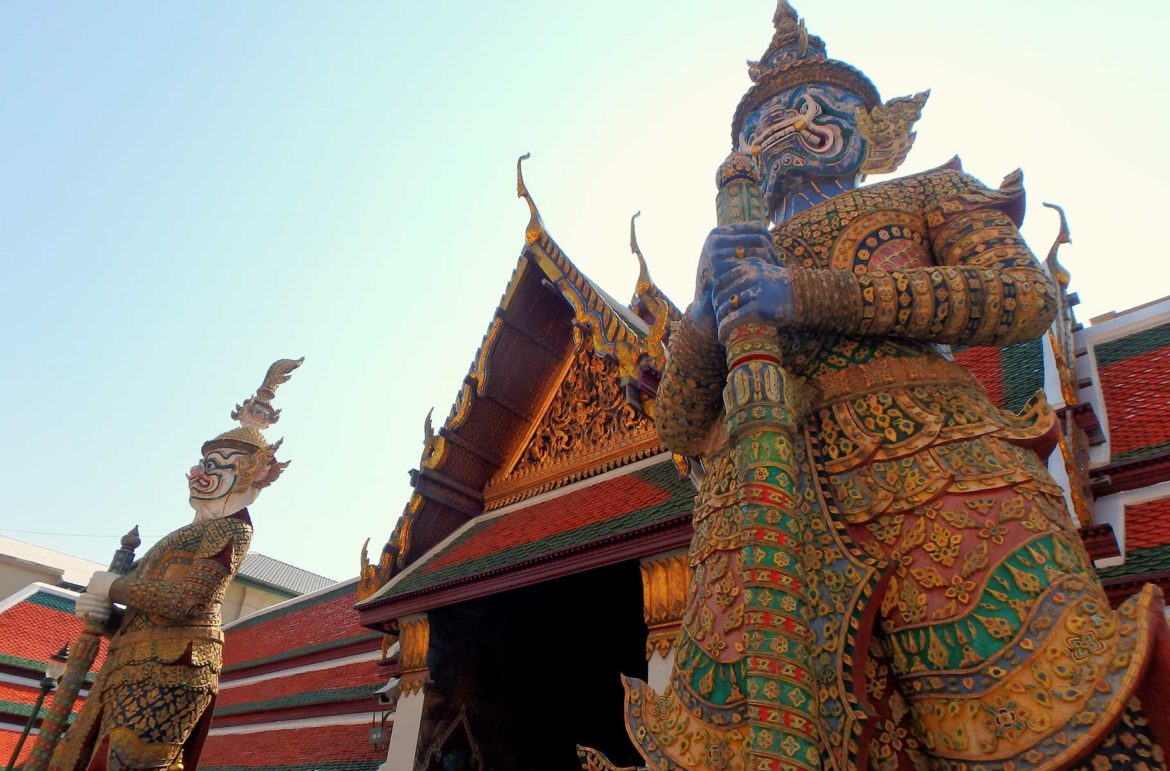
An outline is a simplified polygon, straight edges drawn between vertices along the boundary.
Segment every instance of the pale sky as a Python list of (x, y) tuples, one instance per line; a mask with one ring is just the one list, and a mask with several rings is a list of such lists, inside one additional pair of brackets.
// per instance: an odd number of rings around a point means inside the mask
[[(379, 551), (410, 494), (407, 471), (418, 465), (425, 412), (446, 415), (522, 247), (527, 211), (514, 194), (514, 159), (531, 150), (526, 177), (550, 232), (583, 270), (618, 299), (630, 296), (637, 271), (627, 245), (628, 216), (641, 208), (640, 241), (656, 280), (679, 305), (687, 304), (698, 250), (714, 219), (713, 172), (728, 150), (730, 117), (748, 82), (744, 61), (761, 55), (771, 35), (771, 0), (712, 2), (650, 0), (294, 3), (249, 2), (0, 4), (0, 400), (1, 533), (105, 563), (128, 527), (139, 523), (148, 543), (190, 519), (184, 477), (204, 440), (230, 427), (229, 410), (254, 390), (272, 359), (305, 355), (306, 363), (277, 395), (289, 469), (252, 507), (256, 551), (341, 580), (356, 574), (363, 539)], [(992, 185), (1022, 166), (1031, 206), (1023, 231), (1041, 257), (1056, 233), (1056, 217), (1039, 202), (1058, 201), (1068, 210), (1074, 243), (1061, 253), (1082, 299), (1081, 319), (1170, 295), (1170, 271), (1158, 234), (1166, 217), (1170, 76), (1163, 39), (1170, 13), (1161, 1), (987, 0), (976, 7), (932, 0), (807, 0), (797, 6), (834, 56), (865, 70), (886, 98), (933, 89), (903, 174), (928, 169), (960, 153), (967, 170)]]

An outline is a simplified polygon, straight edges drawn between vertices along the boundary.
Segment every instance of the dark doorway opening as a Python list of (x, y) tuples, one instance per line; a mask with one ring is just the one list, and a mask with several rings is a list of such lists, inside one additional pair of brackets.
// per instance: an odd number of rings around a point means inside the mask
[[(440, 738), (463, 733), (447, 731), (461, 713), (486, 771), (547, 771), (578, 768), (576, 744), (597, 748), (619, 765), (633, 765), (639, 759), (625, 732), (620, 674), (646, 677), (645, 643), (647, 631), (643, 620), (641, 578), (637, 562), (630, 561), (429, 611), (431, 635), (428, 662), (431, 678), (418, 750), (433, 757)], [(466, 755), (465, 738), (458, 751)]]

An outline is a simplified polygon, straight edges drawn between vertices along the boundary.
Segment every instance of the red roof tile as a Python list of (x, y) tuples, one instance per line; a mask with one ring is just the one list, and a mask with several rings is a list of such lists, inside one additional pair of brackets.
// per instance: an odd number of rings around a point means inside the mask
[(1170, 544), (1170, 497), (1125, 507), (1125, 537), (1126, 551)]
[[(44, 666), (50, 656), (58, 651), (63, 644), (73, 642), (80, 633), (83, 625), (79, 618), (73, 614), (74, 598), (56, 592), (37, 591), (0, 613), (0, 663), (26, 670), (30, 680), (28, 685), (0, 682), (0, 711), (18, 719), (23, 719), (32, 714), (32, 708), (41, 690), (34, 683), (36, 679), (43, 676)], [(19, 730), (0, 729), (0, 760), (7, 765), (19, 737)], [(97, 672), (105, 658), (106, 642), (104, 639), (92, 671)], [(21, 762), (26, 757), (33, 743), (31, 739), (26, 741), (21, 753)], [(80, 709), (84, 701), (83, 697), (75, 701), (74, 712)]]
[(1111, 454), (1116, 461), (1129, 459), (1145, 450), (1156, 451), (1170, 442), (1170, 346), (1148, 351), (1101, 366), (1098, 369), (1106, 407)]
[(980, 347), (958, 348), (954, 351), (955, 360), (969, 369), (986, 389), (993, 403), (999, 408), (1015, 412), (1020, 411), (1044, 385), (1043, 354), (1043, 343), (1037, 339), (1002, 348), (994, 347)]
[[(0, 614), (0, 663), (29, 668), (33, 677), (41, 673), (50, 656), (58, 651), (62, 645), (73, 642), (82, 631), (83, 623), (73, 612), (74, 600), (55, 593), (37, 591)], [(104, 641), (94, 666), (95, 673), (104, 660), (106, 645)]]
[(567, 550), (582, 549), (687, 520), (692, 509), (695, 490), (688, 480), (680, 480), (672, 462), (668, 460), (592, 483), (549, 500), (529, 504), (498, 516), (482, 515), (452, 541), (431, 554), (374, 601), (384, 601), (407, 594), (429, 590), (453, 582), (469, 580), (556, 558)]
[(1002, 353), (1000, 349), (995, 347), (980, 346), (963, 349), (955, 352), (954, 356), (956, 361), (969, 369), (986, 389), (993, 403), (999, 406), (1003, 406), (1005, 394), (1004, 386)]
[(202, 771), (214, 771), (220, 769), (259, 768), (287, 769), (300, 767), (319, 768), (373, 769), (386, 760), (387, 748), (374, 748), (367, 742), (369, 724), (353, 724), (245, 733), (213, 735), (208, 737), (199, 762)]
[(635, 509), (654, 506), (670, 498), (672, 493), (631, 475), (611, 479), (570, 494), (530, 506), (499, 517), (478, 530), (475, 537), (463, 540), (421, 568), (425, 573), (497, 552), (502, 549), (530, 543), (573, 529), (608, 519)]
[[(0, 729), (0, 760), (7, 765), (17, 744), (20, 734), (20, 730), (12, 730)], [(33, 744), (33, 737), (30, 736), (25, 742), (18, 759), (17, 767), (22, 766), (30, 751)]]
[(371, 631), (358, 624), (358, 615), (353, 607), (356, 601), (356, 581), (350, 581), (336, 589), (241, 621), (225, 631), (224, 667), (237, 667), (309, 650), (337, 642), (371, 636)]
[[(373, 661), (364, 661), (345, 665), (287, 676), (279, 676), (254, 683), (221, 689), (217, 698), (216, 707), (217, 712), (226, 707), (241, 705), (257, 705), (260, 709), (273, 708), (266, 703), (321, 691), (338, 691), (344, 689), (359, 689), (367, 685), (372, 690), (385, 684), (387, 677), (379, 675), (377, 664)], [(236, 714), (250, 710), (230, 710)], [(282, 704), (278, 706), (294, 706)]]

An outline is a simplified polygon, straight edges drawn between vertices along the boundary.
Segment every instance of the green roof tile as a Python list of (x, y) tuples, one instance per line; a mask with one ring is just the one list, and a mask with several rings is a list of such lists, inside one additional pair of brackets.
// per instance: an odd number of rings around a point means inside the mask
[(1170, 544), (1133, 550), (1125, 554), (1125, 564), (1097, 571), (1102, 579), (1109, 579), (1136, 576), (1159, 571), (1170, 570)]
[(1170, 323), (1146, 329), (1119, 339), (1099, 344), (1094, 347), (1098, 366), (1104, 366), (1170, 345)]

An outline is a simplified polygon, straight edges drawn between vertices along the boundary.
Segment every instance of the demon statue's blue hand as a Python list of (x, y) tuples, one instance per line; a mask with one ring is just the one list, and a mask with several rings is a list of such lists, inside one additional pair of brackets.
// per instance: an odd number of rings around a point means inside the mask
[(706, 241), (700, 257), (696, 281), (695, 298), (688, 311), (692, 321), (699, 331), (714, 337), (720, 329), (720, 318), (717, 313), (718, 309), (717, 293), (720, 282), (729, 282), (735, 264), (755, 255), (764, 261), (775, 261), (775, 252), (767, 230), (761, 225), (736, 225), (712, 229)]
[(795, 302), (789, 273), (779, 262), (768, 231), (763, 225), (751, 224), (717, 228), (710, 234), (704, 247), (700, 271), (705, 267), (710, 273), (710, 301), (714, 312), (716, 329), (721, 340), (725, 340), (732, 329), (747, 323), (761, 323), (783, 328), (795, 322)]

